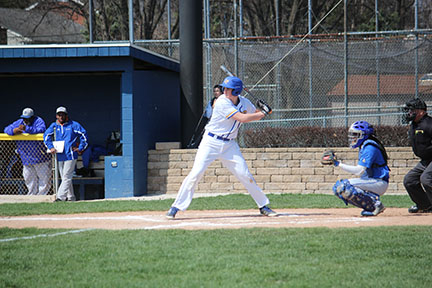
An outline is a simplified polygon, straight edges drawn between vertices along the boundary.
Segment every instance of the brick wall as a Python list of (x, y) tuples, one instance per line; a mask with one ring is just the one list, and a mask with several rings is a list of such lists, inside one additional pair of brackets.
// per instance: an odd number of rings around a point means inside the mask
[[(257, 183), (265, 193), (309, 193), (332, 194), (331, 188), (339, 178), (352, 178), (357, 176), (347, 173), (337, 167), (320, 165), (320, 161), (324, 148), (243, 148), (241, 150), (251, 172), (254, 176)], [(187, 175), (192, 167), (197, 149), (171, 149), (179, 146), (179, 143), (157, 143), (156, 150), (149, 151), (148, 164), (148, 194), (172, 194), (177, 192), (183, 180)], [(247, 193), (242, 184), (217, 160), (210, 165), (198, 186), (196, 193)], [(390, 147), (386, 150), (389, 156), (390, 178), (390, 184), (387, 194), (406, 194), (403, 184), (403, 177), (418, 161), (410, 147)], [(347, 164), (356, 165), (359, 149), (342, 148), (332, 148), (340, 160)]]

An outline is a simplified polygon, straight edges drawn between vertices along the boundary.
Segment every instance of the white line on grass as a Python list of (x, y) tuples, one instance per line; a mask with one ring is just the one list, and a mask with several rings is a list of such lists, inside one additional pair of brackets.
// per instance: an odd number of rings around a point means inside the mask
[(193, 222), (182, 222), (180, 223), (171, 224), (152, 226), (147, 226), (140, 229), (149, 230), (165, 229), (169, 228), (174, 229), (174, 228), (195, 227), (242, 227), (249, 226), (270, 225), (279, 225), (283, 223), (277, 222), (269, 222), (267, 223), (263, 222), (243, 223), (239, 224), (229, 223), (225, 223)]
[(79, 233), (92, 230), (96, 230), (94, 229), (78, 229), (80, 230), (75, 230), (62, 232), (51, 234), (42, 234), (30, 236), (20, 237), (4, 239), (0, 239), (0, 242), (7, 242), (19, 240), (25, 240), (38, 238), (45, 237), (52, 237), (64, 235), (68, 234), (72, 234)]
[(306, 220), (298, 221), (300, 220), (280, 221), (267, 221), (263, 222), (249, 221), (233, 223), (218, 223), (198, 221), (190, 222), (179, 222), (171, 224), (167, 224), (154, 226), (149, 226), (141, 228), (145, 230), (170, 229), (190, 227), (244, 227), (255, 226), (259, 227), (264, 226), (279, 226), (287, 224), (292, 224), (296, 225), (320, 223), (352, 223), (365, 222), (372, 221), (372, 219), (362, 218), (357, 218), (351, 217), (353, 218), (329, 219), (316, 219)]
[(150, 218), (146, 216), (105, 216), (97, 217), (90, 216), (86, 217), (26, 217), (4, 218), (0, 218), (0, 221), (59, 221), (82, 220), (135, 220), (153, 222), (162, 222), (162, 220), (158, 219)]

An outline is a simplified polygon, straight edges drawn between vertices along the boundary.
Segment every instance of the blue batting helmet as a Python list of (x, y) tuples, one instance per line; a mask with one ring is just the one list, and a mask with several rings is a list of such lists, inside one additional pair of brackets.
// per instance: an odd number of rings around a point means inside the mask
[(356, 148), (360, 146), (370, 135), (374, 133), (374, 128), (368, 122), (364, 121), (355, 121), (350, 127), (348, 131), (348, 136), (349, 144), (351, 148)]
[(219, 84), (223, 87), (233, 89), (232, 94), (232, 95), (237, 96), (242, 92), (243, 86), (242, 80), (238, 78), (233, 76), (229, 76), (225, 78), (222, 84)]

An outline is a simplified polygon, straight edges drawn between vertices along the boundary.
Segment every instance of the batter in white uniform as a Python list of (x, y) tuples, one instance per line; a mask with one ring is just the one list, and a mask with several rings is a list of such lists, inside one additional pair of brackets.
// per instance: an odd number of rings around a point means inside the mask
[(235, 139), (241, 124), (262, 119), (266, 114), (256, 109), (254, 105), (246, 98), (239, 96), (243, 88), (243, 83), (238, 77), (226, 77), (221, 85), (224, 89), (224, 94), (219, 97), (215, 103), (212, 116), (208, 124), (206, 125), (204, 135), (197, 152), (192, 170), (182, 183), (175, 201), (166, 216), (171, 219), (175, 217), (176, 213), (180, 210), (185, 211), (191, 203), (196, 186), (204, 174), (206, 169), (214, 160), (219, 159), (226, 168), (237, 177), (238, 180), (242, 183), (253, 198), (259, 208), (262, 215), (269, 216), (275, 216), (278, 214), (267, 206), (270, 201), (258, 186), (249, 170), (238, 145)]

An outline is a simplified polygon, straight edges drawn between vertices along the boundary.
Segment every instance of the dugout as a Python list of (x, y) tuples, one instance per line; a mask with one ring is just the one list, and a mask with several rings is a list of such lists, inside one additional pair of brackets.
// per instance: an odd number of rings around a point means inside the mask
[(177, 61), (142, 48), (129, 43), (115, 44), (49, 45), (11, 46), (0, 46), (0, 94), (3, 108), (0, 118), (1, 129), (18, 119), (24, 107), (32, 107), (37, 115), (44, 119), (47, 126), (55, 120), (55, 109), (59, 106), (66, 106), (71, 118), (84, 126), (88, 133), (90, 144), (104, 146), (112, 131), (120, 131), (122, 147), (121, 156), (105, 156), (105, 198), (131, 197), (147, 194), (147, 150), (155, 148), (155, 142), (179, 142), (181, 137), (179, 63)]

